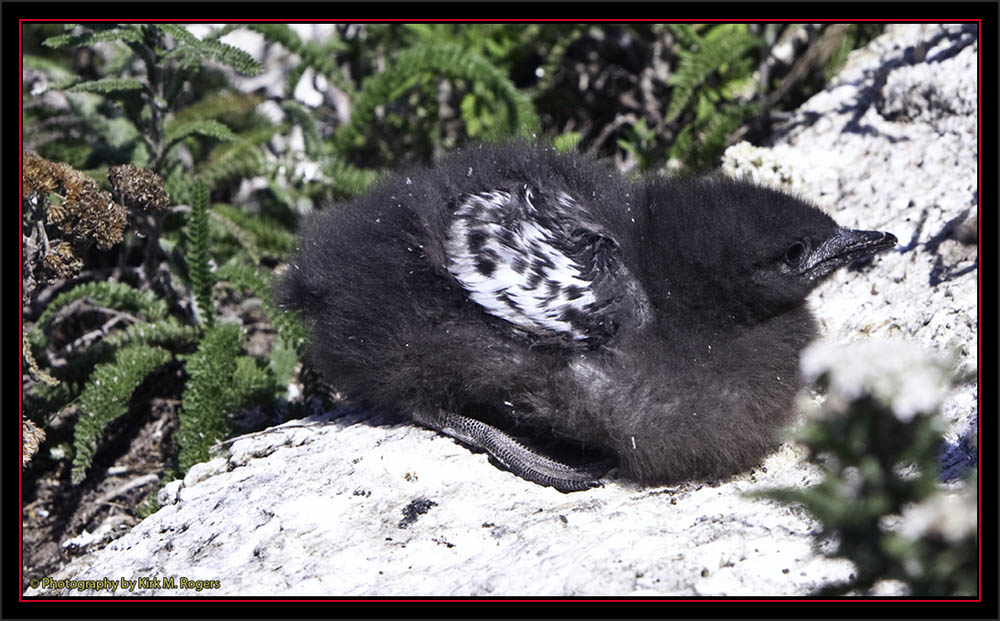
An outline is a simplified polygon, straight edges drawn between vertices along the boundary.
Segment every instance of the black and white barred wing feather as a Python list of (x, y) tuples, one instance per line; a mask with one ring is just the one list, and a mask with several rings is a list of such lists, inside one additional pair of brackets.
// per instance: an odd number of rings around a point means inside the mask
[(617, 330), (623, 294), (638, 287), (621, 262), (616, 242), (588, 219), (587, 214), (573, 198), (564, 193), (546, 194), (523, 186), (518, 192), (498, 190), (462, 196), (453, 214), (446, 242), (448, 269), (469, 294), (486, 312), (531, 332), (566, 336), (576, 341), (599, 344)]

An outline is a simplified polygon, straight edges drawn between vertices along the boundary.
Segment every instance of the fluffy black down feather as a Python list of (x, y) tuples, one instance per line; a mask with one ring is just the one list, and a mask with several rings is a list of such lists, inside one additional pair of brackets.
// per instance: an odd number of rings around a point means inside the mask
[(328, 209), (304, 223), (300, 250), (278, 283), (278, 296), (284, 307), (301, 310), (311, 325), (311, 361), (337, 390), (371, 406), (403, 413), (433, 426), (439, 412), (490, 412), (491, 423), (573, 441), (617, 458), (625, 476), (646, 484), (724, 477), (757, 465), (777, 444), (776, 431), (793, 416), (800, 351), (817, 333), (803, 300), (816, 283), (839, 266), (895, 243), (890, 234), (845, 231), (819, 210), (794, 197), (743, 182), (720, 178), (682, 180), (657, 177), (632, 183), (602, 162), (530, 144), (476, 145), (449, 156), (433, 169), (412, 170), (393, 176), (364, 197)]

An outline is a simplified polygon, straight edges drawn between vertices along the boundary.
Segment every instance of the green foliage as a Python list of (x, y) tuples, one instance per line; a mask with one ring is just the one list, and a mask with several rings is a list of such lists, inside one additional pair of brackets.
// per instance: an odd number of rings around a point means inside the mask
[(86, 92), (108, 94), (123, 91), (136, 91), (141, 90), (145, 87), (140, 81), (133, 79), (126, 79), (109, 78), (105, 79), (83, 82), (77, 84), (68, 89), (68, 92)]
[(704, 25), (675, 23), (665, 25), (667, 29), (674, 38), (681, 49), (686, 50), (696, 49), (702, 43), (701, 38), (697, 31), (704, 28)]
[(264, 99), (257, 95), (232, 92), (228, 90), (207, 94), (204, 98), (178, 110), (170, 122), (176, 124), (184, 124), (202, 121), (216, 121), (234, 133), (240, 134), (250, 129), (258, 128), (264, 121), (254, 112)]
[(166, 139), (170, 145), (187, 137), (196, 134), (207, 136), (224, 141), (231, 141), (237, 138), (225, 125), (211, 119), (199, 120), (169, 124), (166, 126)]
[(273, 277), (270, 273), (233, 260), (221, 267), (218, 271), (217, 277), (221, 281), (225, 281), (232, 287), (239, 290), (250, 292), (261, 300), (263, 310), (280, 338), (287, 342), (294, 350), (304, 354), (305, 342), (305, 331), (296, 313), (283, 311), (277, 305), (272, 292), (274, 284)]
[[(153, 241), (144, 251), (150, 266), (165, 258), (171, 273), (188, 278), (187, 297), (194, 302), (196, 326), (173, 315), (186, 306), (182, 298), (174, 298), (177, 289), (146, 283), (141, 291), (119, 282), (85, 283), (57, 297), (39, 317), (32, 335), (34, 347), (45, 362), (48, 347), (42, 329), (59, 316), (63, 330), (65, 310), (76, 300), (87, 298), (96, 313), (130, 313), (111, 332), (86, 340), (53, 374), (65, 381), (56, 388), (37, 388), (27, 401), (41, 418), (78, 400), (82, 414), (76, 429), (77, 445), (74, 481), (79, 481), (107, 424), (127, 411), (134, 389), (155, 365), (175, 355), (180, 359), (203, 343), (188, 372), (202, 378), (204, 369), (229, 368), (224, 381), (237, 383), (225, 403), (227, 413), (240, 406), (243, 389), (271, 394), (274, 383), (268, 371), (236, 349), (211, 347), (216, 306), (213, 291), (210, 189), (265, 171), (263, 144), (286, 126), (273, 126), (254, 112), (260, 98), (233, 94), (218, 70), (205, 61), (215, 61), (246, 75), (257, 75), (263, 67), (244, 52), (209, 37), (202, 41), (177, 24), (155, 24), (110, 28), (99, 24), (67, 27), (67, 33), (46, 39), (48, 47), (61, 48), (110, 43), (107, 67), (117, 72), (84, 81), (39, 55), (30, 64), (58, 77), (45, 87), (65, 89), (69, 110), (31, 109), (27, 134), (43, 150), (79, 153), (80, 166), (106, 168), (121, 162), (148, 164), (163, 175), (173, 203), (190, 203), (190, 216), (184, 220), (171, 215), (142, 222), (144, 237)], [(290, 248), (292, 235), (271, 219), (269, 228), (245, 214), (226, 213), (261, 251), (256, 257)], [(69, 118), (66, 136), (31, 133), (52, 118)], [(122, 366), (132, 364), (132, 374), (124, 374)], [(145, 365), (133, 364), (142, 353)], [(199, 416), (198, 406), (187, 410)]]
[(198, 66), (208, 57), (232, 68), (243, 75), (252, 76), (258, 75), (263, 71), (263, 67), (246, 52), (238, 48), (212, 40), (200, 40), (185, 29), (182, 25), (170, 24), (158, 24), (157, 27), (177, 38), (184, 45), (179, 45), (165, 55), (166, 58), (177, 56), (183, 59), (182, 62)]
[(324, 174), (330, 181), (330, 189), (335, 191), (335, 195), (341, 198), (355, 196), (361, 194), (374, 185), (384, 175), (377, 171), (359, 168), (337, 157), (331, 157), (325, 162)]
[(556, 137), (553, 141), (553, 147), (558, 151), (562, 153), (570, 153), (575, 152), (583, 135), (578, 132), (569, 132)]
[(82, 481), (93, 460), (97, 445), (97, 441), (108, 424), (125, 414), (133, 393), (152, 371), (168, 362), (172, 355), (166, 350), (141, 344), (137, 344), (120, 349), (111, 363), (99, 365), (94, 369), (90, 382), (80, 397), (80, 417), (75, 427), (74, 455), (72, 479), (75, 484)]
[(151, 321), (137, 321), (80, 350), (63, 366), (54, 371), (61, 381), (58, 385), (36, 389), (25, 400), (25, 413), (33, 419), (42, 420), (78, 400), (80, 407), (80, 417), (74, 429), (76, 447), (73, 472), (74, 484), (81, 481), (90, 465), (102, 434), (109, 423), (126, 413), (134, 390), (152, 371), (171, 359), (170, 351), (181, 351), (192, 347), (197, 342), (198, 332), (196, 328), (180, 324), (175, 318), (166, 316), (167, 305), (150, 293), (138, 291), (123, 283), (111, 281), (84, 283), (57, 297), (41, 316), (30, 336), (36, 349), (44, 347), (45, 341), (42, 329), (72, 303), (79, 300), (86, 300), (94, 306), (134, 314), (136, 319), (143, 316)]
[(266, 168), (266, 159), (262, 146), (282, 128), (276, 127), (262, 127), (244, 133), (235, 140), (226, 143), (212, 150), (207, 160), (198, 172), (198, 178), (209, 187), (215, 187), (226, 182), (262, 174)]
[(219, 440), (226, 437), (231, 428), (229, 414), (236, 410), (267, 401), (273, 391), (273, 385), (267, 372), (259, 368), (252, 358), (241, 355), (243, 347), (241, 329), (238, 324), (220, 323), (208, 329), (196, 352), (185, 361), (190, 378), (183, 396), (181, 422), (178, 434), (180, 448), (179, 463), (182, 473), (194, 464), (209, 459), (209, 448)]
[(757, 61), (754, 55), (764, 42), (750, 34), (746, 24), (722, 24), (711, 27), (704, 35), (699, 34), (694, 27), (683, 24), (672, 24), (667, 27), (684, 48), (677, 51), (680, 62), (668, 82), (674, 88), (665, 118), (669, 122), (682, 119), (686, 121), (670, 151), (671, 155), (682, 161), (687, 168), (696, 171), (704, 169), (716, 160), (725, 147), (728, 136), (758, 111), (742, 92), (755, 93), (752, 77)]
[(705, 38), (690, 33), (694, 39), (691, 45), (692, 49), (678, 51), (680, 62), (675, 74), (670, 77), (669, 82), (674, 88), (671, 102), (666, 115), (666, 121), (674, 121), (688, 108), (691, 101), (718, 91), (721, 87), (710, 85), (709, 79), (716, 76), (720, 77), (723, 84), (730, 82), (734, 79), (745, 80), (748, 67), (752, 67), (745, 57), (748, 52), (761, 45), (761, 41), (747, 32), (746, 24), (726, 24), (715, 27)]
[(154, 490), (148, 494), (143, 502), (135, 510), (137, 519), (142, 520), (159, 510), (160, 506), (158, 500), (158, 490)]
[(36, 323), (36, 329), (43, 327), (58, 313), (68, 305), (78, 300), (87, 299), (95, 304), (127, 312), (142, 314), (150, 320), (158, 320), (166, 317), (168, 309), (166, 303), (150, 292), (142, 292), (124, 283), (116, 281), (97, 281), (83, 283), (55, 297), (41, 314)]
[(41, 424), (46, 422), (58, 412), (70, 404), (77, 394), (64, 380), (55, 385), (40, 384), (31, 391), (23, 394), (22, 414), (31, 420)]
[(271, 350), (268, 365), (275, 384), (278, 396), (284, 396), (296, 366), (305, 353), (306, 333), (298, 314), (284, 311), (278, 307), (272, 293), (273, 280), (270, 274), (241, 263), (231, 261), (218, 270), (217, 279), (226, 282), (235, 289), (249, 292), (261, 300), (262, 308), (270, 323), (278, 333)]
[(324, 151), (322, 142), (322, 138), (319, 133), (318, 126), (315, 119), (310, 111), (296, 100), (293, 99), (282, 102), (282, 108), (289, 114), (302, 130), (306, 155), (314, 159), (318, 159), (322, 157)]
[[(216, 96), (210, 84), (219, 71), (206, 66), (206, 61), (215, 61), (245, 75), (257, 75), (263, 68), (243, 50), (210, 39), (200, 40), (178, 24), (150, 24), (113, 27), (99, 23), (67, 27), (71, 32), (46, 39), (45, 44), (50, 47), (79, 47), (99, 43), (112, 44), (113, 56), (108, 59), (108, 70), (116, 70), (105, 77), (84, 80), (62, 77), (47, 88), (67, 88), (68, 103), (78, 127), (66, 126), (70, 139), (48, 132), (32, 138), (31, 127), (59, 114), (56, 110), (38, 110), (29, 116), (27, 139), (42, 142), (35, 147), (44, 156), (66, 161), (67, 149), (75, 149), (73, 164), (81, 169), (128, 162), (149, 166), (166, 177), (173, 173), (172, 197), (185, 200), (190, 190), (191, 168), (178, 175), (176, 161), (169, 157), (181, 144), (195, 151), (195, 162), (209, 153), (196, 142), (185, 140), (196, 135), (228, 142), (237, 140), (238, 135), (223, 123), (207, 114), (185, 113), (184, 107), (191, 103), (190, 90), (205, 89), (200, 96)], [(84, 144), (91, 147), (85, 160), (77, 155)], [(246, 101), (253, 101), (254, 97), (242, 97)]]
[[(758, 112), (758, 105), (754, 103), (742, 104), (723, 103), (714, 115), (706, 116), (707, 120), (698, 124), (686, 126), (679, 135), (671, 151), (681, 157), (687, 168), (694, 170), (704, 170), (715, 164), (727, 145), (727, 138)], [(701, 132), (700, 139), (695, 143), (694, 136), (700, 127)]]
[(142, 40), (142, 35), (138, 27), (134, 25), (125, 25), (127, 26), (116, 27), (73, 35), (66, 34), (50, 37), (44, 41), (43, 45), (53, 48), (90, 46), (100, 42), (120, 41), (137, 43)]
[(163, 320), (149, 323), (135, 323), (122, 330), (117, 331), (110, 335), (102, 342), (112, 347), (119, 347), (135, 342), (158, 345), (167, 347), (174, 351), (184, 350), (198, 342), (199, 332), (195, 326), (186, 325), (181, 323), (174, 317), (169, 317)]
[(210, 328), (214, 322), (215, 309), (212, 300), (212, 291), (214, 284), (214, 277), (211, 271), (209, 246), (210, 242), (209, 227), (209, 193), (207, 187), (199, 181), (195, 186), (191, 212), (186, 230), (187, 252), (185, 256), (188, 270), (188, 275), (191, 280), (195, 305), (197, 323)]
[(58, 62), (49, 58), (26, 53), (22, 57), (22, 64), (24, 68), (37, 70), (48, 76), (52, 81), (51, 89), (60, 90), (70, 87), (80, 79), (73, 72), (67, 69)]
[[(108, 168), (123, 163), (145, 165), (162, 175), (172, 205), (188, 206), (155, 214), (129, 214), (137, 235), (127, 237), (118, 262), (146, 257), (139, 272), (137, 288), (118, 281), (85, 282), (57, 296), (40, 312), (29, 333), (30, 352), (60, 384), (32, 386), (25, 394), (25, 414), (43, 423), (73, 404), (79, 404), (73, 481), (80, 482), (110, 422), (128, 412), (136, 388), (163, 360), (182, 360), (189, 377), (184, 393), (185, 468), (205, 452), (201, 440), (221, 438), (228, 415), (246, 404), (282, 394), (302, 354), (304, 337), (301, 326), (273, 306), (269, 273), (247, 264), (282, 258), (295, 247), (294, 227), (299, 210), (310, 210), (312, 200), (365, 189), (379, 174), (347, 163), (322, 136), (313, 111), (293, 101), (282, 103), (288, 122), (274, 124), (256, 111), (263, 97), (238, 93), (217, 63), (249, 76), (263, 69), (250, 55), (218, 40), (232, 25), (200, 40), (178, 24), (149, 24), (114, 27), (96, 23), (67, 26), (61, 34), (40, 26), (44, 48), (37, 45), (26, 55), (25, 66), (47, 77), (25, 90), (25, 137), (40, 153), (58, 155), (97, 179), (105, 179)], [(279, 335), (267, 361), (247, 357), (233, 327), (218, 328), (212, 264), (236, 258), (246, 270), (229, 274), (241, 290), (260, 295)], [(338, 177), (335, 184), (321, 177), (302, 183), (288, 176), (298, 163), (268, 157), (267, 142), (300, 127), (308, 143), (307, 155)], [(210, 192), (230, 193), (245, 179), (264, 175), (274, 195), (251, 209), (225, 204), (210, 208)], [(340, 71), (329, 44), (304, 44), (287, 43), (335, 82)], [(101, 44), (85, 77), (69, 65), (77, 48)], [(86, 299), (88, 312), (81, 320), (72, 305)], [(47, 90), (63, 90), (63, 98), (39, 98)], [(208, 430), (194, 441), (190, 429)], [(159, 281), (168, 271), (174, 282)], [(237, 243), (218, 244), (219, 236)]]
[[(380, 132), (375, 116), (375, 109), (400, 99), (412, 89), (432, 85), (435, 93), (437, 81), (444, 78), (454, 81), (464, 80), (472, 85), (462, 105), (463, 117), (468, 127), (470, 119), (477, 119), (469, 134), (483, 135), (487, 128), (503, 134), (528, 136), (538, 131), (538, 120), (530, 100), (516, 89), (510, 79), (483, 57), (465, 47), (451, 43), (432, 45), (418, 44), (401, 51), (385, 71), (369, 77), (365, 82), (355, 102), (350, 123), (340, 129), (335, 138), (340, 151), (372, 145), (373, 136), (378, 136)], [(441, 139), (436, 132), (423, 138), (431, 144)], [(427, 101), (427, 108), (434, 107)]]
[(270, 41), (278, 43), (301, 59), (299, 64), (292, 67), (285, 81), (285, 95), (290, 99), (298, 82), (307, 69), (311, 68), (328, 79), (335, 85), (352, 97), (355, 93), (354, 86), (346, 79), (336, 61), (335, 52), (343, 50), (346, 46), (337, 36), (329, 37), (324, 43), (305, 42), (286, 24), (251, 24), (246, 27), (261, 34)]
[(640, 119), (637, 123), (633, 124), (626, 133), (626, 138), (618, 140), (618, 145), (635, 156), (640, 171), (650, 170), (656, 163), (655, 154), (655, 132), (646, 125), (645, 119)]
[[(174, 352), (192, 349), (200, 334), (196, 327), (182, 324), (174, 317), (166, 316), (166, 305), (149, 292), (140, 292), (121, 282), (106, 281), (84, 283), (56, 298), (28, 335), (34, 349), (42, 356), (46, 342), (43, 330), (61, 310), (78, 300), (86, 300), (97, 309), (111, 309), (135, 315), (136, 320), (144, 317), (149, 321), (136, 321), (81, 349), (54, 373), (59, 380), (70, 383), (74, 387), (86, 382), (97, 364), (106, 361), (120, 348), (133, 344), (165, 347)], [(36, 410), (51, 412), (59, 411), (77, 394), (77, 390), (63, 386), (58, 390), (48, 390), (46, 395), (40, 395)]]

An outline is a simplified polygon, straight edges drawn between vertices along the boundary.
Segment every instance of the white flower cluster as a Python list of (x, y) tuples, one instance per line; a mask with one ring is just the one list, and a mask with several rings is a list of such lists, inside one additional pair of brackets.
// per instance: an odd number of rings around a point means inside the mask
[(911, 505), (904, 510), (899, 528), (899, 534), (912, 540), (922, 539), (928, 536), (938, 536), (951, 543), (955, 543), (966, 537), (975, 535), (977, 526), (977, 506), (976, 489), (974, 485), (967, 485), (960, 491), (953, 493), (939, 493), (917, 504)]
[(930, 415), (937, 412), (952, 387), (950, 366), (914, 344), (900, 341), (883, 341), (874, 340), (849, 346), (820, 341), (807, 348), (802, 354), (800, 365), (804, 379), (811, 384), (825, 375), (828, 382), (827, 398), (822, 409), (828, 413), (845, 412), (851, 403), (865, 396), (870, 396), (889, 407), (900, 421), (907, 422), (920, 413)]

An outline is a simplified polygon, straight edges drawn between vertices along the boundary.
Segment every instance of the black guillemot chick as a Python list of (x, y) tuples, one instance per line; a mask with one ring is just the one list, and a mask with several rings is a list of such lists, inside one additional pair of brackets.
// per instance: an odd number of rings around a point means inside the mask
[(779, 444), (776, 432), (792, 418), (799, 382), (798, 355), (817, 333), (805, 302), (807, 294), (836, 269), (896, 245), (890, 233), (843, 229), (816, 207), (780, 191), (728, 178), (673, 179), (660, 176), (631, 182), (600, 161), (529, 144), (475, 145), (445, 157), (436, 167), (392, 176), (365, 196), (328, 209), (303, 223), (300, 249), (276, 286), (281, 306), (301, 311), (311, 328), (309, 359), (331, 385), (351, 400), (398, 413), (482, 449), (516, 475), (566, 492), (594, 486), (602, 472), (588, 466), (572, 467), (516, 440), (513, 435), (566, 440), (617, 462), (622, 475), (645, 485), (724, 477), (754, 467)]

